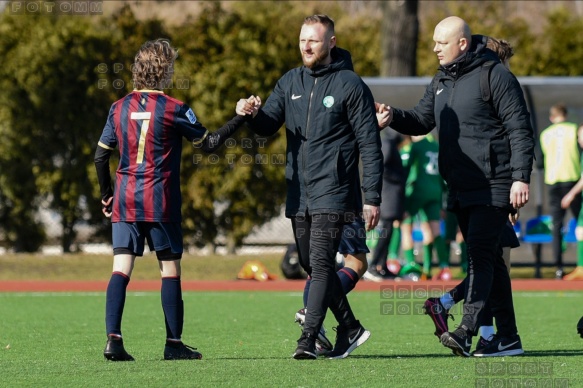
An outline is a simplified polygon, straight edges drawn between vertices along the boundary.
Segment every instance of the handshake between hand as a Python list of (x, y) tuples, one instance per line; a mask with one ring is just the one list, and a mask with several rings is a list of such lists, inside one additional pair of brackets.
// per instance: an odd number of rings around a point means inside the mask
[(252, 115), (254, 118), (258, 112), (258, 111), (261, 106), (261, 97), (251, 95), (248, 99), (241, 99), (237, 102), (236, 109), (236, 114), (243, 116), (248, 115)]
[(391, 123), (393, 115), (393, 111), (390, 106), (376, 102), (375, 103), (375, 108), (378, 125), (379, 128), (382, 129), (386, 127)]

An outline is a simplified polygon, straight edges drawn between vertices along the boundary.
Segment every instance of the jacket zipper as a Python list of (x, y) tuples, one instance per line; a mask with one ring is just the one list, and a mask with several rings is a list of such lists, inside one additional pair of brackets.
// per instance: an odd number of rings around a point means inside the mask
[(304, 184), (306, 191), (306, 205), (309, 210), (309, 197), (308, 184), (306, 171), (306, 162), (307, 158), (306, 149), (306, 144), (309, 138), (308, 134), (309, 130), (310, 119), (313, 93), (318, 79), (319, 78), (315, 78), (314, 83), (312, 89), (310, 93), (307, 118), (306, 127), (306, 140), (303, 147), (303, 157), (302, 164), (304, 180)]

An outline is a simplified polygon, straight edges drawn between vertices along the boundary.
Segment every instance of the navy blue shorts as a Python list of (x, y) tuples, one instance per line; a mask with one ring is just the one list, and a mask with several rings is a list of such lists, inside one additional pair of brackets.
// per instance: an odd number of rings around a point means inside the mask
[(145, 240), (147, 241), (149, 249), (156, 252), (159, 260), (175, 260), (181, 258), (183, 251), (183, 240), (182, 229), (180, 223), (139, 222), (116, 222), (112, 224), (112, 237), (114, 254), (132, 254), (136, 256), (143, 256)]
[(338, 252), (342, 254), (349, 254), (354, 255), (360, 253), (368, 253), (370, 252), (366, 244), (366, 233), (364, 219), (356, 219), (352, 222), (344, 225), (341, 240), (339, 247)]

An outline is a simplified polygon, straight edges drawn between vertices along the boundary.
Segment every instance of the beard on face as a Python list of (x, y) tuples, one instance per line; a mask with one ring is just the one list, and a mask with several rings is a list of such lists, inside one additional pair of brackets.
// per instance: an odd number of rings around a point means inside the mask
[(306, 59), (302, 51), (302, 59), (304, 64), (307, 68), (312, 69), (322, 64), (323, 61), (329, 56), (330, 52), (329, 45), (325, 45), (320, 48), (320, 50), (316, 51), (312, 50), (312, 56), (310, 59)]

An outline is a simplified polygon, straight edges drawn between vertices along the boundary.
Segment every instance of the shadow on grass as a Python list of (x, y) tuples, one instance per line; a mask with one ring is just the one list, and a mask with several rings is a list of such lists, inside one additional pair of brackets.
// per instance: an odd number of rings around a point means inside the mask
[[(460, 358), (467, 358), (453, 355), (454, 354), (445, 352), (441, 353), (411, 354), (379, 354), (369, 355), (363, 354), (355, 355), (351, 355), (347, 358), (353, 359), (372, 360), (403, 359), (441, 358), (443, 357)], [(522, 355), (517, 356), (495, 357), (466, 357), (475, 359), (486, 360), (498, 359), (512, 357), (513, 359), (519, 357), (519, 358), (563, 356), (565, 357), (576, 356), (583, 356), (583, 349), (581, 350), (553, 350), (527, 351)], [(292, 359), (291, 354), (290, 356), (270, 357), (214, 357), (211, 359), (230, 360), (236, 361), (247, 360), (279, 360)], [(326, 357), (319, 357), (318, 360), (326, 360)]]
[(574, 356), (583, 356), (583, 349), (568, 350), (560, 349), (555, 350), (549, 350), (527, 351), (521, 356), (526, 357), (538, 357), (561, 356), (567, 356), (565, 357)]
[[(551, 356), (560, 357), (583, 356), (583, 349), (574, 349), (570, 350), (560, 349), (552, 350), (527, 351), (523, 354), (518, 356), (486, 357), (469, 357), (467, 358), (483, 359), (504, 358), (513, 357), (511, 358), (520, 357), (553, 357)], [(456, 356), (447, 352), (437, 354), (433, 353), (427, 354), (398, 354), (384, 355), (380, 354), (374, 355), (350, 355), (349, 358), (376, 359), (394, 359), (398, 358), (409, 359), (423, 358), (446, 357), (454, 357), (461, 358), (463, 357)]]
[(385, 355), (381, 354), (369, 355), (351, 355), (347, 358), (362, 359), (367, 359), (371, 360), (378, 359), (409, 359), (424, 358), (447, 357), (457, 357), (450, 353), (444, 352), (446, 353), (442, 353), (436, 354), (435, 353), (429, 354), (389, 354)]

